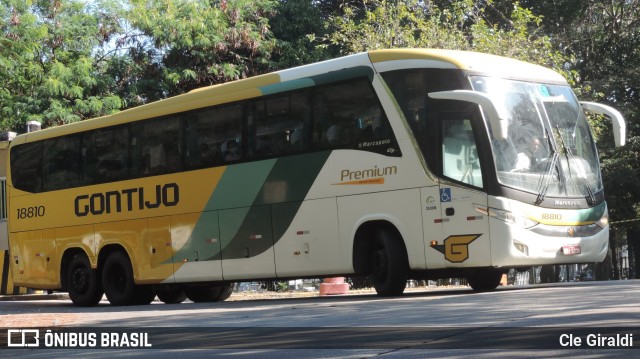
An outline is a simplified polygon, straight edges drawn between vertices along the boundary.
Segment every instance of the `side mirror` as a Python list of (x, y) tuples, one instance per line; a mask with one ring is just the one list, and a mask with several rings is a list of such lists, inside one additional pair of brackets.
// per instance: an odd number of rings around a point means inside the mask
[(469, 90), (454, 90), (452, 91), (433, 92), (428, 94), (429, 97), (434, 99), (455, 100), (474, 103), (480, 106), (487, 117), (491, 125), (493, 136), (498, 139), (507, 139), (508, 133), (508, 118), (505, 116), (504, 111), (500, 111), (498, 107), (488, 94)]
[(612, 107), (597, 103), (591, 102), (580, 102), (581, 105), (584, 111), (592, 112), (598, 114), (606, 115), (610, 118), (613, 124), (613, 130), (615, 146), (618, 147), (624, 146), (626, 141), (626, 125), (623, 117), (621, 113)]

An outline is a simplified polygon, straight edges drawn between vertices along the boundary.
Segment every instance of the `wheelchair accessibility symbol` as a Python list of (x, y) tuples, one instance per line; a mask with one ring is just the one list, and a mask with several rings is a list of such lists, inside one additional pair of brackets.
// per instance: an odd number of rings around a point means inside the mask
[(451, 202), (451, 189), (449, 188), (443, 188), (441, 189), (440, 190), (440, 196), (441, 202)]

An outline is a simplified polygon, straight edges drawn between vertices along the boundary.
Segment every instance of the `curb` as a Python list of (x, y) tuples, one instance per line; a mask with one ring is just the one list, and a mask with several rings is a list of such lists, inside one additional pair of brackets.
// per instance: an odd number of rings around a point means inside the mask
[(64, 300), (69, 299), (68, 294), (64, 293), (56, 293), (54, 294), (32, 294), (10, 295), (0, 295), (0, 301), (25, 301), (46, 300)]

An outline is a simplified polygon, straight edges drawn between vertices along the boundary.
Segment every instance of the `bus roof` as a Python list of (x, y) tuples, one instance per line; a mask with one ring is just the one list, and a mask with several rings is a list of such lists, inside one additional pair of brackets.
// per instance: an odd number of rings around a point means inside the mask
[(369, 51), (369, 55), (377, 71), (382, 72), (392, 69), (412, 67), (419, 61), (428, 61), (428, 66), (423, 65), (420, 67), (453, 68), (469, 71), (474, 73), (498, 76), (499, 77), (541, 82), (557, 83), (566, 84), (566, 79), (556, 72), (545, 67), (505, 57), (475, 52), (452, 50), (428, 49), (390, 49)]
[(157, 117), (240, 100), (258, 97), (291, 89), (308, 87), (318, 82), (318, 78), (323, 76), (335, 79), (338, 72), (347, 76), (351, 73), (363, 74), (362, 69), (367, 69), (382, 72), (394, 69), (413, 68), (451, 68), (469, 71), (475, 73), (495, 75), (502, 77), (544, 82), (567, 83), (560, 74), (544, 67), (508, 58), (480, 53), (462, 51), (429, 49), (390, 49), (388, 50), (376, 50), (279, 71), (272, 73), (205, 87), (183, 94), (150, 103), (98, 118), (50, 128), (17, 136), (12, 142), (13, 145), (99, 128), (127, 123), (138, 120)]

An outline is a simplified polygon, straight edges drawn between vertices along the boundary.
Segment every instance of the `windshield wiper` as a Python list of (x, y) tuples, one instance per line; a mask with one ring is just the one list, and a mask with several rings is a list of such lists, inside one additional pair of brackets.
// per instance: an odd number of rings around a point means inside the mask
[[(552, 179), (552, 172), (556, 168), (559, 156), (556, 146), (555, 141), (553, 141), (548, 129), (544, 127), (549, 146), (550, 151), (553, 151), (553, 154), (546, 169), (544, 173), (541, 177), (539, 181), (537, 186), (536, 191), (538, 195), (534, 204), (539, 205), (543, 202)], [(563, 177), (558, 172), (559, 178)]]
[(552, 177), (552, 171), (556, 168), (559, 156), (555, 150), (549, 165), (547, 169), (541, 178), (538, 185), (537, 189), (538, 195), (535, 202), (535, 205), (540, 205), (543, 201), (545, 197), (551, 181)]
[[(567, 163), (567, 168), (569, 171), (569, 178), (573, 179), (571, 174), (570, 159), (576, 158), (569, 148), (566, 146), (565, 142), (558, 125), (556, 125), (556, 129), (558, 133), (558, 137), (559, 137), (563, 152), (564, 152)], [(593, 193), (586, 178), (582, 176), (578, 173), (575, 174), (581, 179), (582, 183), (586, 190), (587, 194), (585, 198), (591, 207), (596, 201), (595, 195)]]

